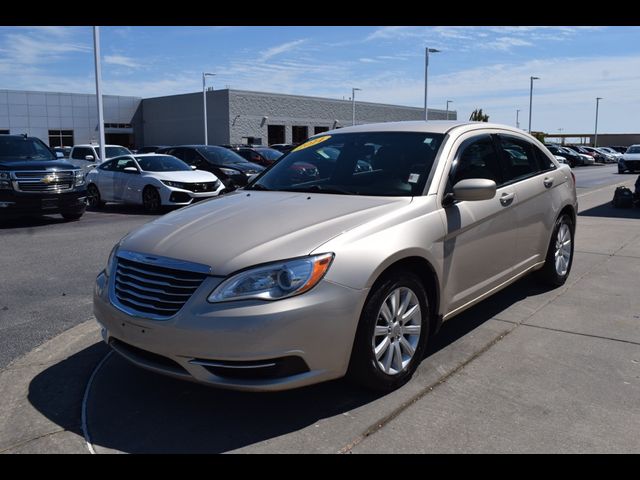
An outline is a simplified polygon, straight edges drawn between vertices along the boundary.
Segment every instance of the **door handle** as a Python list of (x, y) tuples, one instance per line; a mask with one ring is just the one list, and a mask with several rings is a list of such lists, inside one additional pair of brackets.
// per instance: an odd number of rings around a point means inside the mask
[(543, 181), (543, 183), (546, 188), (550, 188), (553, 184), (554, 183), (554, 179), (550, 177), (545, 177)]
[(510, 193), (503, 193), (501, 197), (500, 196), (500, 201), (503, 206), (507, 206), (511, 204), (513, 202), (515, 195), (516, 194), (512, 192)]

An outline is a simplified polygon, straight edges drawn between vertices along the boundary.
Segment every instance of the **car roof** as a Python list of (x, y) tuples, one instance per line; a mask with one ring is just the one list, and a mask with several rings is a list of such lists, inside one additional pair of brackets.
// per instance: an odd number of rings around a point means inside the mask
[[(98, 148), (101, 146), (97, 144), (78, 144), (76, 145), (75, 145), (71, 148), (78, 147), (93, 147)], [(107, 144), (105, 144), (105, 147), (117, 147), (128, 148), (121, 145)]]
[(420, 120), (418, 121), (409, 121), (391, 122), (375, 123), (352, 126), (331, 130), (314, 135), (312, 137), (345, 133), (374, 132), (413, 132), (436, 133), (445, 134), (454, 129), (462, 129), (471, 131), (478, 129), (503, 129), (518, 133), (522, 133), (526, 135), (525, 131), (507, 125), (484, 122), (458, 121), (447, 121), (443, 120), (431, 121)]

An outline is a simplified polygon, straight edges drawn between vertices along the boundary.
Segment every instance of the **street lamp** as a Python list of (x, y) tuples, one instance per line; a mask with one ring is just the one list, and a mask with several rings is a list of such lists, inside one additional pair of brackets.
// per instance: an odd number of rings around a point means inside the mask
[(448, 115), (449, 107), (449, 103), (453, 103), (453, 101), (449, 100), (447, 100), (446, 103), (446, 120), (449, 120), (449, 113)]
[(202, 76), (203, 90), (203, 95), (204, 117), (204, 141), (205, 145), (208, 145), (208, 140), (207, 119), (207, 112), (206, 89), (206, 76), (216, 76), (212, 73), (203, 72)]
[(98, 116), (99, 151), (100, 161), (104, 161), (106, 159), (105, 148), (105, 134), (104, 127), (103, 104), (101, 83), (102, 81), (101, 74), (100, 51), (100, 40), (99, 29), (98, 25), (93, 27), (94, 49), (95, 75)]
[(429, 57), (429, 53), (438, 53), (441, 51), (436, 49), (430, 48), (425, 48), (425, 87), (424, 104), (424, 108), (425, 120), (428, 120), (427, 93), (428, 91), (428, 73)]
[(516, 128), (520, 129), (519, 122), (519, 115), (520, 109), (517, 109), (516, 112)]
[(361, 89), (359, 88), (352, 88), (352, 125), (355, 125), (355, 91), (361, 91)]
[(531, 126), (532, 106), (533, 81), (541, 78), (537, 77), (531, 76), (530, 79), (530, 95), (529, 116), (529, 128), (528, 133), (531, 134)]
[(604, 98), (600, 97), (597, 97), (596, 100), (596, 109), (595, 126), (594, 145), (594, 147), (597, 147), (597, 140), (598, 122), (598, 111), (599, 101)]

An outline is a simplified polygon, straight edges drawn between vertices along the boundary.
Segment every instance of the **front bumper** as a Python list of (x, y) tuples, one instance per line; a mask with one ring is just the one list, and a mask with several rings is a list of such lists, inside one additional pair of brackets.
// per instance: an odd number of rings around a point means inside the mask
[(618, 163), (619, 167), (623, 170), (627, 170), (631, 171), (640, 170), (640, 160), (620, 160)]
[(25, 215), (44, 215), (62, 213), (80, 213), (84, 211), (86, 207), (86, 189), (83, 188), (63, 193), (27, 193), (17, 192), (13, 190), (0, 190), (0, 216)]
[[(109, 300), (108, 279), (103, 271), (97, 278), (94, 293), (94, 313), (102, 329), (103, 339), (119, 353), (137, 365), (163, 374), (224, 388), (252, 391), (272, 391), (290, 389), (341, 377), (346, 373), (360, 313), (367, 294), (367, 290), (356, 290), (323, 280), (314, 289), (299, 296), (272, 302), (250, 300), (213, 304), (207, 302), (206, 298), (223, 279), (218, 277), (208, 277), (177, 314), (168, 320), (156, 321), (134, 316), (115, 307)], [(252, 372), (246, 367), (239, 379), (237, 372), (240, 367), (262, 366), (290, 361), (306, 368), (291, 370), (283, 367), (284, 376), (261, 376), (264, 370)]]
[(225, 188), (224, 184), (221, 181), (217, 189), (213, 191), (203, 192), (193, 192), (189, 190), (166, 186), (162, 188), (160, 193), (162, 205), (170, 205), (183, 206), (188, 205), (196, 201), (215, 197), (219, 195), (221, 191)]

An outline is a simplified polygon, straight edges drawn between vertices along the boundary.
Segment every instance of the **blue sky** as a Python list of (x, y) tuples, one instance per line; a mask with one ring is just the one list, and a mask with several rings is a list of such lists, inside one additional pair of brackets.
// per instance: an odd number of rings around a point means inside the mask
[[(458, 119), (467, 119), (473, 108), (483, 108), (492, 121), (514, 125), (519, 108), (521, 129), (528, 126), (529, 76), (541, 77), (534, 85), (533, 129), (554, 133), (592, 132), (595, 124), (595, 98), (600, 96), (599, 133), (640, 132), (640, 27), (450, 27), (122, 27), (101, 27), (102, 64), (104, 93), (147, 97), (201, 91), (201, 71), (216, 72), (217, 76), (209, 80), (215, 89), (232, 88), (349, 99), (352, 87), (358, 87), (357, 100), (416, 106), (423, 106), (425, 45), (443, 51), (429, 57), (429, 107), (444, 109), (447, 100), (454, 101), (449, 107), (458, 111)], [(88, 27), (0, 27), (0, 88), (85, 93), (95, 92), (92, 29)]]

